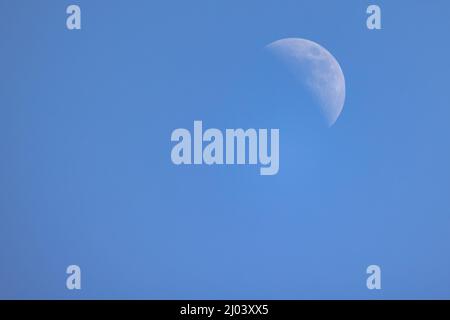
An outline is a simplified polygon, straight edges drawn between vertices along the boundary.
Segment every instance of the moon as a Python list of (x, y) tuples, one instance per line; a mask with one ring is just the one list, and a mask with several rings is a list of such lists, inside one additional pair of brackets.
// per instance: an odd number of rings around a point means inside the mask
[(272, 52), (285, 63), (292, 72), (309, 90), (316, 100), (321, 112), (325, 119), (328, 126), (331, 127), (338, 119), (343, 109), (345, 100), (346, 92), (345, 78), (342, 70), (339, 64), (332, 54), (323, 47), (312, 41), (299, 38), (286, 38), (271, 43), (265, 47)]

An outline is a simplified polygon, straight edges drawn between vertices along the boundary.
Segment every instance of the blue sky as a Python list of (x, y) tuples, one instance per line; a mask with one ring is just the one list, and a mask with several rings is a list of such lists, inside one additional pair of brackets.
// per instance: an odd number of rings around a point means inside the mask
[[(0, 1), (0, 298), (64, 298), (309, 299), (450, 298), (450, 144), (448, 79), (450, 48), (448, 37), (450, 4), (446, 1), (136, 1)], [(280, 128), (280, 172), (274, 176), (260, 176), (258, 166), (174, 166), (170, 159), (170, 133), (177, 128), (192, 128), (194, 120), (202, 120), (206, 128)], [(263, 49), (268, 43), (287, 37), (305, 38), (321, 44), (335, 56), (344, 71), (347, 89), (344, 111), (332, 129), (325, 126), (310, 95)], [(82, 290), (76, 292), (65, 289), (66, 266), (77, 263), (82, 269)], [(65, 7), (76, 2), (82, 9), (82, 31), (67, 31)], [(382, 31), (369, 31), (366, 27), (366, 7), (374, 2), (382, 8)], [(374, 263), (382, 268), (382, 291), (367, 290), (365, 268)]]

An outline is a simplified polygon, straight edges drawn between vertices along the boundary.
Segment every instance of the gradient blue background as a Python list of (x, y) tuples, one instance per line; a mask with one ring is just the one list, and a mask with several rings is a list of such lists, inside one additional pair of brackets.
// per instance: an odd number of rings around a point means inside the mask
[[(0, 0), (0, 298), (71, 298), (304, 299), (450, 298), (450, 178), (449, 1), (90, 1), (34, 1)], [(203, 120), (205, 128), (280, 128), (280, 170), (277, 176), (259, 176), (259, 166), (174, 166), (170, 159), (170, 132), (179, 127), (191, 129), (194, 120)], [(263, 48), (272, 41), (287, 37), (302, 37), (320, 43), (337, 58), (346, 76), (347, 98), (343, 113), (333, 128), (326, 128), (310, 95)], [(374, 2), (382, 7), (382, 31), (369, 31), (366, 27), (366, 7)], [(82, 11), (82, 31), (67, 31), (65, 9), (70, 4), (80, 4)], [(82, 268), (82, 291), (68, 291), (65, 286), (67, 265), (76, 264)], [(372, 263), (382, 266), (382, 291), (366, 289), (366, 267)]]

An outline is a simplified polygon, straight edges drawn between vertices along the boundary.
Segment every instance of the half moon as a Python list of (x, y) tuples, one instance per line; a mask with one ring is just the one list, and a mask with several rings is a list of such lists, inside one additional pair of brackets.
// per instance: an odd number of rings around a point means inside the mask
[(344, 74), (339, 64), (332, 54), (320, 45), (312, 41), (299, 38), (286, 38), (274, 42), (266, 46), (266, 47), (288, 65), (288, 67), (298, 79), (302, 81), (313, 94), (328, 125), (330, 127), (335, 123), (342, 111), (345, 100), (346, 91)]

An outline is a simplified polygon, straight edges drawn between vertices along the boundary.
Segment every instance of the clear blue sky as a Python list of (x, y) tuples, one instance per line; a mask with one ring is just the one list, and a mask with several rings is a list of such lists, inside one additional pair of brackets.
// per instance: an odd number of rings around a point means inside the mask
[[(347, 298), (366, 299), (393, 298), (450, 298), (450, 84), (449, 1), (136, 1), (24, 1), (0, 0), (0, 298), (115, 298), (258, 299)], [(206, 128), (280, 128), (280, 172), (274, 176), (260, 176), (257, 166), (174, 166), (170, 159), (170, 133), (177, 128), (192, 128), (193, 120), (202, 120)], [(325, 127), (310, 96), (263, 49), (268, 43), (287, 37), (307, 38), (327, 48), (338, 60), (346, 77), (347, 97), (343, 113), (332, 128)], [(82, 268), (82, 291), (75, 292), (65, 289), (66, 267), (74, 263)], [(82, 7), (82, 31), (67, 31), (65, 7), (75, 3)], [(382, 7), (382, 31), (369, 31), (366, 27), (366, 7), (374, 2)], [(382, 291), (367, 290), (365, 268), (373, 263), (382, 267)]]

